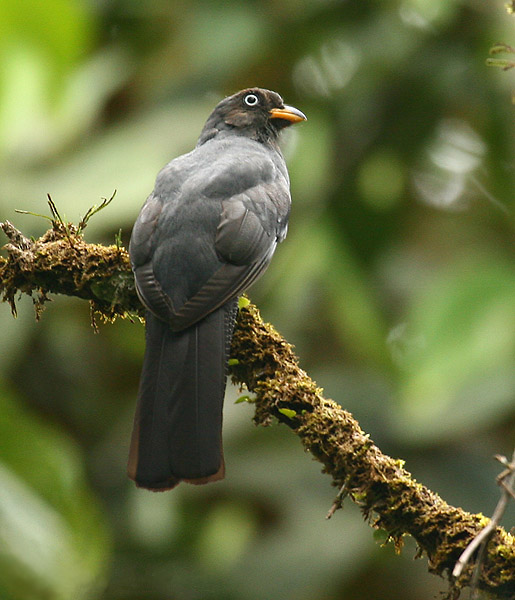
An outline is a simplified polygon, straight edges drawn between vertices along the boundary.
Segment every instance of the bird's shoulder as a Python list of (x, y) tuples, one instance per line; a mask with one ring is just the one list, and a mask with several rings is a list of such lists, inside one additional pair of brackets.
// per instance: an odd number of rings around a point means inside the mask
[(245, 262), (266, 251), (269, 245), (285, 237), (290, 205), (289, 184), (282, 154), (258, 142), (241, 136), (237, 138), (212, 139), (168, 163), (158, 174), (154, 190), (143, 207), (133, 229), (130, 248), (133, 265), (143, 264), (152, 259), (157, 264), (162, 253), (176, 256), (190, 250), (201, 258), (213, 251), (212, 244), (216, 235), (216, 251), (225, 258)]
[(190, 152), (174, 159), (161, 170), (156, 179), (154, 194), (166, 200), (180, 195), (186, 199), (191, 196), (211, 198), (232, 197), (258, 185), (275, 185), (282, 188), (288, 188), (289, 182), (285, 162), (279, 150), (243, 136), (234, 135), (214, 138), (198, 146)]

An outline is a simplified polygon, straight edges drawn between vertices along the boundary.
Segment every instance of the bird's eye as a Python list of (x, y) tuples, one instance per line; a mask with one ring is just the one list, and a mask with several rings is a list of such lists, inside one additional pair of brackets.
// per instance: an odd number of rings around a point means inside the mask
[(252, 107), (256, 106), (259, 102), (259, 97), (255, 94), (247, 94), (244, 99), (244, 101), (248, 106)]

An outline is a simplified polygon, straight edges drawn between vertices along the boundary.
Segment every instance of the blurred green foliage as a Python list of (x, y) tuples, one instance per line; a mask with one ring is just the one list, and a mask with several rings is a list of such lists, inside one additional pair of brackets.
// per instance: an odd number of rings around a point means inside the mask
[[(192, 148), (208, 113), (222, 96), (254, 84), (273, 89), (308, 114), (309, 122), (286, 133), (283, 147), (290, 169), (294, 202), (289, 234), (264, 278), (250, 292), (264, 313), (297, 348), (303, 367), (343, 406), (350, 409), (384, 451), (403, 458), (416, 477), (464, 509), (490, 514), (497, 499), (493, 453), (511, 454), (515, 434), (515, 274), (513, 250), (514, 180), (513, 73), (484, 67), (489, 48), (497, 41), (513, 42), (513, 20), (496, 1), (414, 0), (357, 1), (257, 0), (250, 2), (92, 0), (0, 0), (0, 220), (10, 219), (27, 234), (40, 235), (47, 222), (15, 213), (15, 208), (43, 213), (48, 191), (65, 217), (76, 222), (88, 207), (118, 191), (110, 207), (92, 219), (86, 233), (89, 240), (111, 242), (121, 226), (124, 242), (159, 169), (170, 159)], [(396, 598), (430, 599), (441, 589), (409, 544), (401, 558), (379, 546), (355, 507), (347, 506), (328, 522), (323, 520), (335, 493), (289, 432), (279, 426), (260, 431), (250, 426), (251, 404), (233, 405), (242, 392), (229, 389), (225, 417), (226, 481), (203, 488), (181, 487), (169, 495), (137, 491), (125, 477), (125, 464), (143, 348), (143, 328), (121, 321), (92, 335), (87, 306), (77, 300), (56, 298), (37, 325), (32, 319), (30, 302), (21, 302), (17, 321), (1, 306), (2, 350), (0, 357), (0, 597), (4, 600), (140, 600), (268, 598)], [(515, 512), (512, 506), (504, 523), (510, 528)]]

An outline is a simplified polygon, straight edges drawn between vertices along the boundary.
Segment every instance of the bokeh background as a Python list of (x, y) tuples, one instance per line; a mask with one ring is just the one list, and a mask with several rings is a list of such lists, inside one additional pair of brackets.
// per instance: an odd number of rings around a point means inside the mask
[[(514, 73), (485, 67), (489, 49), (495, 42), (515, 43), (515, 27), (501, 0), (257, 0), (248, 2), (184, 0), (0, 0), (0, 220), (9, 219), (27, 234), (40, 236), (48, 225), (44, 219), (15, 213), (15, 208), (47, 214), (47, 192), (67, 219), (76, 223), (89, 207), (118, 190), (112, 205), (93, 218), (85, 233), (89, 242), (112, 243), (120, 228), (127, 245), (132, 225), (159, 169), (170, 159), (193, 148), (207, 114), (223, 96), (254, 84), (273, 89), (308, 115), (309, 121), (288, 131), (283, 141), (292, 181), (293, 208), (289, 234), (266, 275), (249, 293), (264, 315), (296, 346), (302, 365), (332, 397), (352, 412), (385, 452), (405, 459), (412, 474), (450, 502), (471, 511), (491, 514), (498, 499), (494, 453), (511, 455), (515, 438), (515, 272), (513, 258), (514, 186)], [(16, 321), (5, 304), (0, 307), (0, 600), (386, 599), (424, 600), (437, 597), (446, 583), (430, 575), (409, 538), (400, 557), (381, 541), (350, 502), (329, 521), (324, 519), (336, 492), (286, 427), (254, 428), (250, 404), (233, 404), (240, 391), (228, 389), (225, 416), (226, 481), (200, 488), (183, 485), (172, 493), (155, 494), (135, 489), (124, 474), (144, 341), (143, 326), (121, 321), (92, 333), (87, 303), (57, 296), (36, 324), (30, 300), (21, 298)], [(513, 526), (515, 511), (512, 506), (503, 524)]]

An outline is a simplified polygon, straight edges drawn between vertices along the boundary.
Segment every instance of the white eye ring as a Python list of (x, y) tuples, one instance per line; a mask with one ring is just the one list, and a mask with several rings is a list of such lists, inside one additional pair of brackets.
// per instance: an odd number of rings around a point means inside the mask
[(245, 96), (244, 101), (248, 106), (252, 107), (256, 106), (259, 102), (259, 99), (257, 95), (253, 94), (249, 94)]

